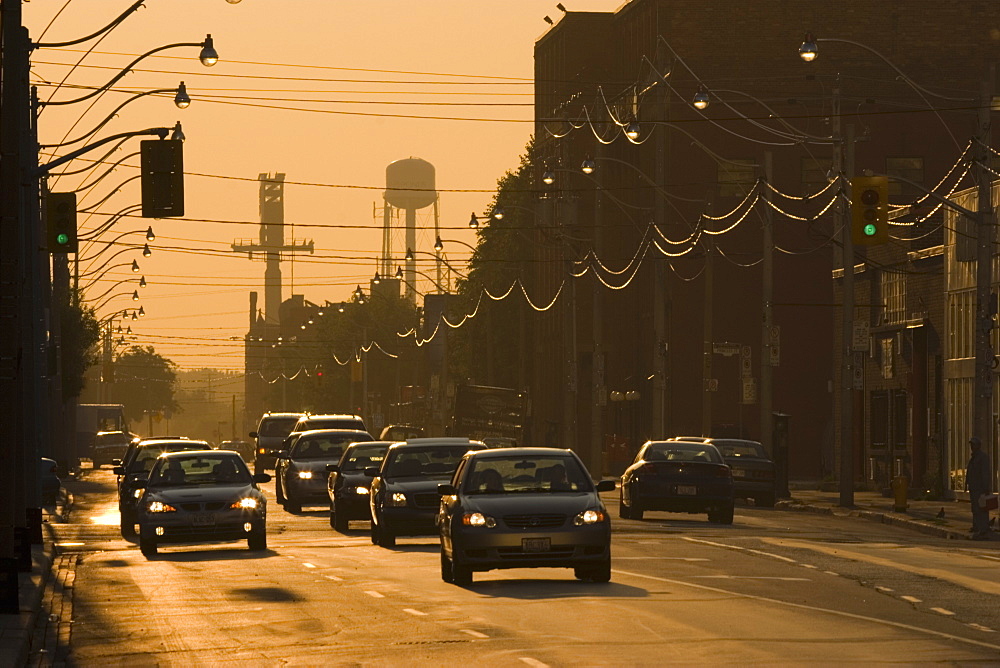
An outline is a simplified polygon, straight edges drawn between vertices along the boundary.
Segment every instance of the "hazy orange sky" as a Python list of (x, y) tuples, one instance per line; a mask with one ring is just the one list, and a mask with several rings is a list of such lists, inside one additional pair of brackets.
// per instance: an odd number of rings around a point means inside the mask
[[(43, 108), (39, 122), (41, 144), (53, 144), (88, 132), (133, 92), (175, 87), (183, 80), (193, 101), (188, 109), (175, 108), (171, 95), (139, 99), (125, 107), (98, 136), (182, 122), (185, 135), (186, 209), (186, 220), (123, 218), (101, 240), (152, 225), (156, 234), (152, 258), (125, 251), (108, 265), (137, 259), (148, 284), (139, 303), (118, 296), (99, 309), (100, 316), (141, 304), (148, 315), (131, 324), (139, 344), (152, 346), (183, 368), (212, 367), (242, 371), (242, 338), (247, 329), (250, 291), (257, 290), (263, 306), (263, 264), (229, 250), (234, 240), (258, 238), (258, 173), (286, 173), (285, 203), (286, 237), (315, 240), (315, 254), (282, 264), (285, 299), (294, 292), (316, 302), (345, 300), (356, 284), (366, 284), (375, 271), (382, 244), (381, 217), (373, 218), (373, 205), (380, 206), (387, 164), (414, 155), (435, 165), (443, 236), (473, 242), (467, 223), (471, 212), (483, 213), (493, 197), (490, 191), (506, 170), (515, 168), (532, 131), (533, 44), (549, 27), (542, 17), (561, 18), (555, 3), (521, 0), (496, 2), (436, 0), (241, 0), (149, 0), (105, 39), (67, 48), (34, 50), (32, 75), (42, 101), (72, 99), (88, 92), (71, 86), (102, 86), (138, 54), (174, 42), (200, 42), (210, 32), (221, 58), (209, 69), (198, 62), (198, 47), (176, 48), (146, 59), (87, 111), (90, 102)], [(24, 20), (35, 42), (67, 41), (95, 32), (127, 8), (130, 0), (34, 0), (24, 4)], [(89, 216), (80, 214), (84, 232), (140, 200), (138, 180), (125, 184)], [(92, 207), (138, 172), (135, 156), (79, 197), (79, 209)], [(571, 11), (615, 11), (620, 0), (575, 0), (562, 3)], [(95, 298), (119, 280), (139, 276), (120, 266), (86, 289)], [(52, 191), (72, 190), (92, 181), (103, 169), (50, 181)], [(445, 250), (453, 265), (467, 261), (468, 248), (454, 243)], [(112, 162), (138, 150), (138, 138), (114, 153)], [(418, 233), (418, 249), (430, 252), (434, 233)], [(116, 246), (80, 268), (97, 267), (121, 248)], [(397, 257), (405, 253), (401, 233), (393, 240)], [(429, 228), (433, 220), (426, 208), (417, 222)], [(123, 236), (119, 243), (144, 242), (141, 234)], [(102, 245), (83, 247), (81, 258), (91, 257)], [(129, 282), (110, 294), (136, 289)], [(81, 169), (89, 164), (80, 160), (67, 169)], [(98, 160), (106, 151), (97, 151), (87, 157)]]

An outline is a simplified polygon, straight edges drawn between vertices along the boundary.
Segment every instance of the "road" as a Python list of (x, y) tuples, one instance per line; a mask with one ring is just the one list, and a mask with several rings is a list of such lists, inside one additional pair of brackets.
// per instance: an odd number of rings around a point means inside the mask
[(473, 586), (463, 588), (441, 582), (436, 538), (401, 538), (394, 550), (372, 546), (365, 522), (354, 523), (346, 536), (330, 528), (325, 507), (313, 507), (292, 515), (273, 502), (273, 483), (265, 485), (269, 498), (269, 551), (252, 554), (244, 543), (166, 547), (153, 561), (142, 557), (135, 543), (121, 539), (111, 471), (100, 469), (68, 484), (76, 502), (68, 523), (51, 525), (58, 546), (57, 577), (48, 598), (47, 654), (35, 654), (35, 665), (268, 665), (446, 665), (532, 666), (763, 663), (1000, 663), (1000, 549), (995, 544), (948, 541), (862, 520), (739, 506), (733, 526), (710, 525), (704, 517), (650, 512), (643, 521), (617, 520), (617, 501), (607, 498), (613, 518), (613, 572), (610, 584), (577, 582), (569, 569), (527, 569), (476, 573)]

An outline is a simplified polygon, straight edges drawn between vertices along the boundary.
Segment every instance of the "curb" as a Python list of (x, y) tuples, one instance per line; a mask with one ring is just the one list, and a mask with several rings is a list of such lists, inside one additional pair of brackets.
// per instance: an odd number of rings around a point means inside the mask
[(847, 509), (842, 513), (835, 513), (833, 507), (823, 506), (816, 506), (792, 500), (779, 500), (775, 505), (776, 509), (801, 512), (849, 517), (858, 517), (870, 521), (899, 527), (938, 537), (953, 540), (968, 540), (969, 538), (965, 533), (934, 525), (910, 518), (888, 513), (859, 509)]

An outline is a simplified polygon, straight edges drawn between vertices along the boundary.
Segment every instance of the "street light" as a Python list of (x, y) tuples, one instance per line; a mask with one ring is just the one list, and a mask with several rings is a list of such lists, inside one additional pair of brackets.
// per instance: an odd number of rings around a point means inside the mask
[(695, 95), (692, 102), (693, 106), (700, 110), (704, 110), (709, 106), (710, 100), (707, 89), (702, 85), (700, 85), (698, 90)]

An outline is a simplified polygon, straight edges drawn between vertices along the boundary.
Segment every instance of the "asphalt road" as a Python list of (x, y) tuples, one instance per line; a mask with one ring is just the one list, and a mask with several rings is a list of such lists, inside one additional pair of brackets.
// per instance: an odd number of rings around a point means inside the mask
[(650, 512), (643, 521), (619, 520), (614, 495), (607, 496), (613, 519), (613, 582), (600, 584), (577, 582), (569, 569), (525, 569), (476, 573), (473, 586), (462, 588), (440, 581), (437, 538), (401, 538), (394, 550), (372, 546), (365, 522), (354, 523), (346, 535), (330, 529), (325, 506), (290, 515), (273, 501), (273, 484), (269, 484), (269, 551), (252, 554), (244, 543), (166, 547), (151, 561), (140, 555), (137, 545), (120, 537), (111, 471), (102, 469), (68, 484), (76, 502), (68, 523), (52, 525), (58, 546), (58, 575), (48, 596), (47, 653), (34, 656), (36, 665), (229, 665), (583, 665), (1000, 662), (1000, 551), (996, 546), (943, 540), (857, 519), (739, 506), (733, 526), (712, 525), (704, 517)]

